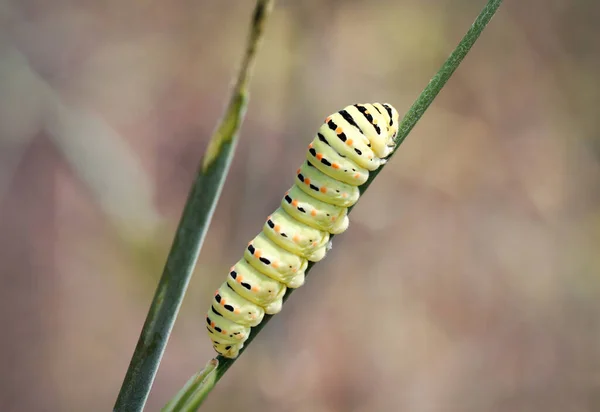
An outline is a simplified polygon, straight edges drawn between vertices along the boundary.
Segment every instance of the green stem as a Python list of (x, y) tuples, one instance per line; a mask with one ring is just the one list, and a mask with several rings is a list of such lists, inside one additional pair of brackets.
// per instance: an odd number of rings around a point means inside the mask
[[(485, 27), (489, 22), (502, 2), (502, 0), (489, 0), (471, 27), (461, 41), (411, 107), (400, 122), (398, 134), (396, 140), (398, 144), (395, 151), (404, 140), (454, 72), (472, 47)], [(213, 360), (218, 362), (216, 368), (210, 372), (211, 377), (198, 384), (197, 391), (202, 398), (196, 398), (193, 408), (189, 405), (173, 411), (195, 411), (217, 382), (236, 360), (218, 356)], [(260, 331), (269, 321), (272, 316), (267, 315), (261, 323), (253, 329), (240, 354), (247, 349), (252, 340), (257, 336)], [(360, 187), (361, 194), (365, 192), (372, 181), (383, 168), (382, 167), (371, 173), (368, 181)], [(293, 290), (289, 288), (284, 301), (289, 297)], [(310, 261), (306, 273), (315, 265)]]
[(233, 157), (238, 138), (238, 132), (245, 114), (248, 98), (248, 85), (255, 59), (274, 0), (257, 0), (251, 24), (247, 45), (230, 101), (219, 125), (212, 136), (201, 166), (190, 192), (168, 257), (139, 339), (114, 407), (114, 411), (141, 411), (145, 404), (195, 265)]

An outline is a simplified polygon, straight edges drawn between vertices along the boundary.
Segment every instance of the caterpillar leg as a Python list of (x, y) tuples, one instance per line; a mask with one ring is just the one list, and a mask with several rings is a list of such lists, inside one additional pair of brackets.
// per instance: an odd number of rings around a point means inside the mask
[(298, 272), (287, 284), (288, 287), (294, 289), (299, 287), (303, 285), (305, 281), (305, 275), (303, 270), (302, 272)]
[(278, 313), (282, 310), (283, 300), (281, 299), (271, 303), (270, 305), (265, 308), (265, 313), (271, 315), (277, 314)]
[(321, 247), (321, 248), (314, 251), (313, 252), (313, 253), (308, 256), (307, 257), (308, 260), (313, 262), (317, 262), (321, 260), (325, 257), (326, 254), (328, 249), (325, 247)]
[(283, 298), (285, 295), (287, 288), (283, 287), (280, 291), (276, 299), (274, 300), (266, 306), (265, 307), (265, 313), (271, 315), (278, 313), (281, 311), (283, 303)]
[(349, 219), (347, 215), (344, 215), (343, 217), (337, 220), (335, 225), (330, 229), (330, 233), (334, 234), (338, 234), (342, 233), (348, 229), (349, 225)]

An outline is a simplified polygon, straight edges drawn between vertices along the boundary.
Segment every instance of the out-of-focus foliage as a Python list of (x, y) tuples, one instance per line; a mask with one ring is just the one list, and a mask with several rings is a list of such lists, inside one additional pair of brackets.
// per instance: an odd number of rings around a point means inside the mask
[[(333, 250), (212, 393), (205, 405), (209, 410), (312, 411), (591, 411), (600, 409), (599, 243), (600, 239), (600, 148), (598, 116), (600, 53), (599, 5), (585, 0), (507, 2), (402, 148), (353, 212), (350, 231), (336, 238)], [(230, 79), (240, 56), (252, 2), (214, 1), (12, 1), (0, 4), (0, 318), (2, 323), (0, 405), (1, 410), (105, 410), (112, 406), (142, 324), (189, 187), (209, 136), (227, 99)], [(279, 1), (269, 26), (252, 85), (252, 97), (241, 143), (199, 262), (200, 269), (215, 276), (193, 279), (147, 406), (156, 410), (213, 354), (201, 321), (214, 289), (280, 199), (323, 116), (351, 102), (383, 100), (405, 110), (458, 41), (482, 5), (472, 1), (312, 1)]]

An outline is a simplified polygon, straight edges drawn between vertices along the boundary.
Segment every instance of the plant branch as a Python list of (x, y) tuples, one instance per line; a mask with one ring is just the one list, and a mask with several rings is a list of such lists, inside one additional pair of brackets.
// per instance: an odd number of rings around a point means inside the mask
[(220, 123), (213, 134), (190, 192), (166, 263), (135, 350), (114, 407), (114, 411), (142, 411), (145, 404), (195, 265), (232, 160), (238, 139), (238, 133), (244, 117), (248, 100), (248, 85), (256, 56), (274, 0), (258, 0), (255, 7), (246, 48), (231, 98)]

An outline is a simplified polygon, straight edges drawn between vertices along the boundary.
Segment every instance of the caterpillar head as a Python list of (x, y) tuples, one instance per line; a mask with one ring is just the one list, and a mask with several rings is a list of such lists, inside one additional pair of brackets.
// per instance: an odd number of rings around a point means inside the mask
[(386, 103), (381, 104), (385, 109), (384, 113), (383, 113), (387, 123), (387, 132), (386, 145), (389, 149), (385, 157), (387, 157), (394, 149), (396, 145), (395, 140), (398, 131), (399, 121), (399, 115), (397, 111), (394, 107)]

